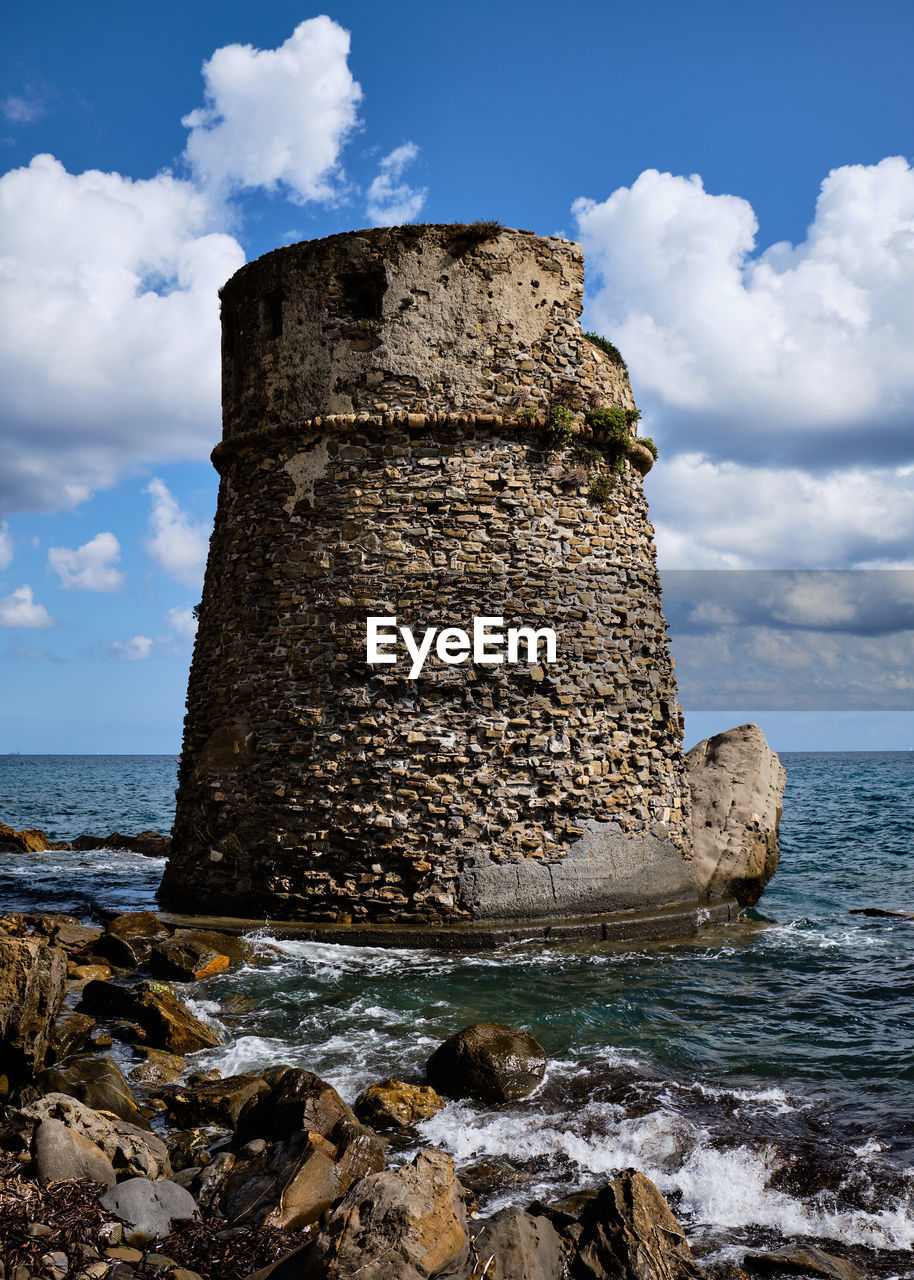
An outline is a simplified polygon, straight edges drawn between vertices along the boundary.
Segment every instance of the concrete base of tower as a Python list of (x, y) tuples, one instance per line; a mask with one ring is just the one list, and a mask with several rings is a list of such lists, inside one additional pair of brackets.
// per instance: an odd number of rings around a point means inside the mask
[(400, 947), (455, 952), (474, 952), (510, 943), (599, 943), (664, 942), (691, 937), (712, 926), (736, 922), (741, 909), (734, 899), (683, 903), (646, 910), (622, 911), (562, 919), (475, 921), (444, 925), (423, 923), (407, 924), (316, 924), (304, 921), (280, 921), (221, 916), (206, 916), (159, 912), (159, 918), (176, 927), (190, 927), (240, 934), (267, 929), (270, 937), (361, 946)]

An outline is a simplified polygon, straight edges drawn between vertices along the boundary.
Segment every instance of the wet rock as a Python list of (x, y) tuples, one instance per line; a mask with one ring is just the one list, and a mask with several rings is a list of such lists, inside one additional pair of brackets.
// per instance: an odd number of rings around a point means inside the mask
[(547, 1062), (545, 1051), (529, 1032), (492, 1023), (479, 1023), (465, 1029), (451, 1037), (438, 1048), (426, 1064), (426, 1072), (431, 1085), (441, 1093), (451, 1097), (469, 1097), (482, 1101), (496, 1103), (514, 1100), (528, 1095), (542, 1080)]
[(123, 913), (109, 921), (106, 929), (95, 945), (95, 952), (119, 967), (133, 970), (148, 961), (154, 945), (168, 940), (172, 932), (150, 911)]
[(78, 981), (84, 984), (93, 980), (106, 980), (111, 977), (112, 969), (108, 964), (99, 962), (72, 966), (68, 971), (70, 978)]
[(50, 1062), (59, 1062), (76, 1054), (87, 1045), (96, 1026), (95, 1020), (88, 1015), (70, 1011), (57, 1019), (52, 1030), (47, 1057)]
[(169, 1111), (180, 1124), (187, 1126), (203, 1124), (212, 1124), (234, 1129), (242, 1110), (250, 1103), (269, 1091), (266, 1082), (260, 1077), (249, 1073), (201, 1083), (179, 1089), (169, 1094), (166, 1099)]
[(578, 1251), (570, 1269), (573, 1280), (704, 1280), (704, 1273), (694, 1260), (682, 1229), (656, 1186), (636, 1169), (629, 1169), (620, 1175), (585, 1207), (580, 1220), (581, 1230)]
[(148, 829), (133, 836), (123, 834), (116, 831), (102, 837), (85, 834), (74, 839), (69, 847), (78, 851), (89, 851), (99, 849), (108, 849), (138, 853), (144, 856), (165, 858), (169, 856), (171, 844), (170, 837)]
[(47, 1069), (36, 1078), (36, 1088), (43, 1094), (60, 1093), (70, 1095), (94, 1110), (106, 1111), (141, 1128), (148, 1128), (148, 1124), (140, 1112), (136, 1099), (121, 1070), (111, 1058), (92, 1055), (71, 1057), (66, 1063)]
[(301, 1280), (341, 1280), (358, 1275), (359, 1280), (425, 1280), (447, 1268), (449, 1274), (465, 1274), (470, 1254), (463, 1190), (455, 1176), (453, 1162), (444, 1152), (430, 1149), (421, 1151), (409, 1165), (367, 1176), (355, 1184), (333, 1211), (313, 1245), (302, 1256), (297, 1275)]
[(229, 957), (197, 939), (186, 939), (170, 938), (165, 942), (156, 944), (152, 949), (149, 959), (149, 971), (164, 978), (185, 982), (205, 979), (228, 969), (231, 964)]
[(101, 1114), (69, 1095), (59, 1093), (47, 1095), (15, 1111), (13, 1120), (26, 1142), (31, 1143), (35, 1129), (47, 1118), (59, 1121), (72, 1131), (79, 1134), (100, 1149), (120, 1176), (168, 1177), (172, 1173), (166, 1144), (157, 1136), (123, 1120), (117, 1120)]
[(52, 844), (43, 830), (37, 829), (27, 829), (17, 830), (4, 823), (0, 823), (0, 853), (32, 853), (48, 851), (53, 848), (65, 848), (70, 847), (62, 842)]
[(181, 1222), (190, 1220), (197, 1216), (197, 1207), (193, 1198), (187, 1191), (166, 1179), (154, 1182), (144, 1178), (130, 1178), (108, 1191), (100, 1199), (100, 1204), (124, 1223), (124, 1236), (129, 1244), (137, 1245), (164, 1238)]
[(281, 1139), (298, 1130), (307, 1130), (330, 1139), (339, 1123), (345, 1120), (360, 1128), (356, 1116), (332, 1086), (313, 1073), (297, 1068), (284, 1068), (266, 1092), (256, 1097), (239, 1115), (234, 1144), (239, 1147), (254, 1138)]
[(700, 742), (685, 755), (688, 783), (692, 798), (693, 861), (700, 892), (711, 898), (735, 897), (743, 907), (756, 903), (777, 868), (779, 857), (778, 834), (786, 775), (777, 755), (769, 749), (760, 727), (749, 723)]
[(173, 935), (173, 941), (208, 947), (213, 951), (228, 957), (233, 966), (253, 961), (257, 955), (257, 948), (241, 936), (212, 930), (184, 929), (178, 928)]
[(411, 1127), (431, 1117), (445, 1106), (444, 1100), (430, 1086), (414, 1086), (391, 1078), (369, 1086), (356, 1100), (354, 1110), (358, 1118), (375, 1128), (387, 1128), (402, 1129)]
[(54, 1023), (58, 1015), (66, 990), (66, 954), (63, 949), (49, 944), (41, 938), (0, 938), (0, 1073), (13, 1081), (24, 1081), (44, 1065)]
[(341, 1197), (365, 1170), (353, 1167), (345, 1157), (338, 1161), (336, 1148), (319, 1135), (299, 1132), (288, 1139), (236, 1163), (227, 1180), (222, 1201), (222, 1210), (226, 1218), (236, 1226), (255, 1227), (272, 1227), (289, 1230), (313, 1224)]
[(131, 988), (105, 981), (92, 981), (83, 990), (79, 1010), (101, 1016), (136, 1022), (144, 1031), (146, 1044), (180, 1056), (219, 1045), (223, 1040), (217, 1030), (196, 1017), (177, 997), (170, 987), (160, 982), (145, 982)]
[(32, 1144), (32, 1154), (38, 1179), (43, 1184), (67, 1180), (86, 1179), (112, 1187), (117, 1179), (112, 1163), (99, 1147), (58, 1120), (46, 1118), (36, 1126)]
[(170, 1083), (180, 1078), (186, 1068), (186, 1062), (182, 1057), (144, 1045), (135, 1045), (133, 1052), (144, 1060), (130, 1071), (130, 1079), (140, 1084), (159, 1084)]
[(478, 1261), (470, 1277), (495, 1277), (499, 1280), (565, 1280), (565, 1252), (560, 1237), (551, 1223), (542, 1217), (534, 1217), (517, 1209), (506, 1209), (484, 1224), (481, 1230), (473, 1226), (474, 1248)]
[(743, 1267), (749, 1272), (762, 1275), (783, 1274), (799, 1274), (825, 1278), (829, 1280), (862, 1280), (865, 1271), (849, 1259), (837, 1257), (815, 1246), (805, 1245), (769, 1253), (751, 1253), (744, 1256)]

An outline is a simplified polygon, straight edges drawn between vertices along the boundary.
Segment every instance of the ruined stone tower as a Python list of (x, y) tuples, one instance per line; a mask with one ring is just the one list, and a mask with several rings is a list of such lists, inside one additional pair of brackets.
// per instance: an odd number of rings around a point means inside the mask
[[(288, 246), (243, 267), (222, 290), (224, 438), (213, 454), (221, 484), (190, 681), (173, 846), (160, 897), (176, 909), (354, 923), (518, 919), (582, 915), (695, 900), (679, 713), (641, 475), (651, 456), (633, 440), (608, 442), (599, 409), (634, 407), (624, 366), (580, 332), (584, 257), (572, 242), (479, 224), (376, 229)], [(473, 617), (502, 617), (505, 627), (552, 627), (558, 637), (555, 662), (445, 663), (432, 654), (415, 680), (402, 647), (397, 663), (368, 665), (366, 618), (395, 617), (421, 635), (424, 627), (472, 627)]]

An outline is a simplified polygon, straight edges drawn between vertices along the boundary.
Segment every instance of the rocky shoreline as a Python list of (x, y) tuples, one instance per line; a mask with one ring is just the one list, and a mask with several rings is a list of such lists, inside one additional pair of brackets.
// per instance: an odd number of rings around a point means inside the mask
[[(529, 1094), (544, 1076), (546, 1054), (527, 1033), (488, 1024), (462, 1029), (429, 1057), (426, 1082), (379, 1081), (348, 1104), (331, 1085), (309, 1071), (279, 1063), (256, 1073), (222, 1077), (215, 1071), (193, 1072), (191, 1057), (220, 1043), (221, 1033), (181, 1001), (170, 982), (192, 983), (258, 959), (245, 939), (212, 931), (175, 928), (151, 912), (130, 912), (93, 924), (57, 914), (0, 916), (0, 1058), (3, 1162), (0, 1168), (0, 1256), (4, 1279), (172, 1276), (174, 1280), (356, 1276), (364, 1280), (560, 1279), (741, 1277), (749, 1273), (818, 1275), (850, 1280), (871, 1273), (869, 1250), (822, 1250), (809, 1243), (708, 1265), (693, 1257), (684, 1231), (656, 1186), (635, 1169), (621, 1170), (603, 1186), (551, 1203), (535, 1202), (487, 1217), (477, 1211), (472, 1171), (457, 1170), (449, 1154), (426, 1145), (415, 1127), (456, 1096), (492, 1106)], [(125, 1076), (111, 1054), (116, 1040), (135, 1061)]]

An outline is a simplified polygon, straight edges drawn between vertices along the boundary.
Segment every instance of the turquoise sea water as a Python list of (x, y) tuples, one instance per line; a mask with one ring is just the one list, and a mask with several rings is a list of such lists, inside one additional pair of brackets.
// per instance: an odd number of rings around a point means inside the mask
[[(349, 1100), (368, 1082), (386, 1075), (419, 1079), (424, 1060), (442, 1038), (471, 1021), (494, 1020), (527, 1026), (546, 1046), (552, 1065), (536, 1097), (498, 1110), (453, 1104), (425, 1126), (425, 1137), (451, 1151), (492, 1205), (594, 1184), (621, 1167), (635, 1163), (656, 1180), (706, 1247), (723, 1250), (799, 1234), (882, 1248), (909, 1249), (914, 1241), (914, 920), (852, 916), (858, 906), (914, 911), (914, 753), (788, 753), (780, 869), (751, 919), (682, 945), (633, 949), (514, 947), (463, 957), (285, 941), (264, 952), (263, 962), (190, 991), (202, 1010), (225, 1025), (228, 1043), (203, 1059), (227, 1071), (291, 1060), (329, 1077)], [(59, 839), (89, 831), (169, 829), (176, 766), (172, 757), (0, 757), (0, 818), (17, 826), (42, 826)], [(151, 904), (162, 866), (158, 861), (103, 851), (2, 859), (0, 907), (91, 912), (94, 904), (136, 907)], [(249, 1013), (221, 1015), (219, 998), (238, 989), (253, 998)]]

